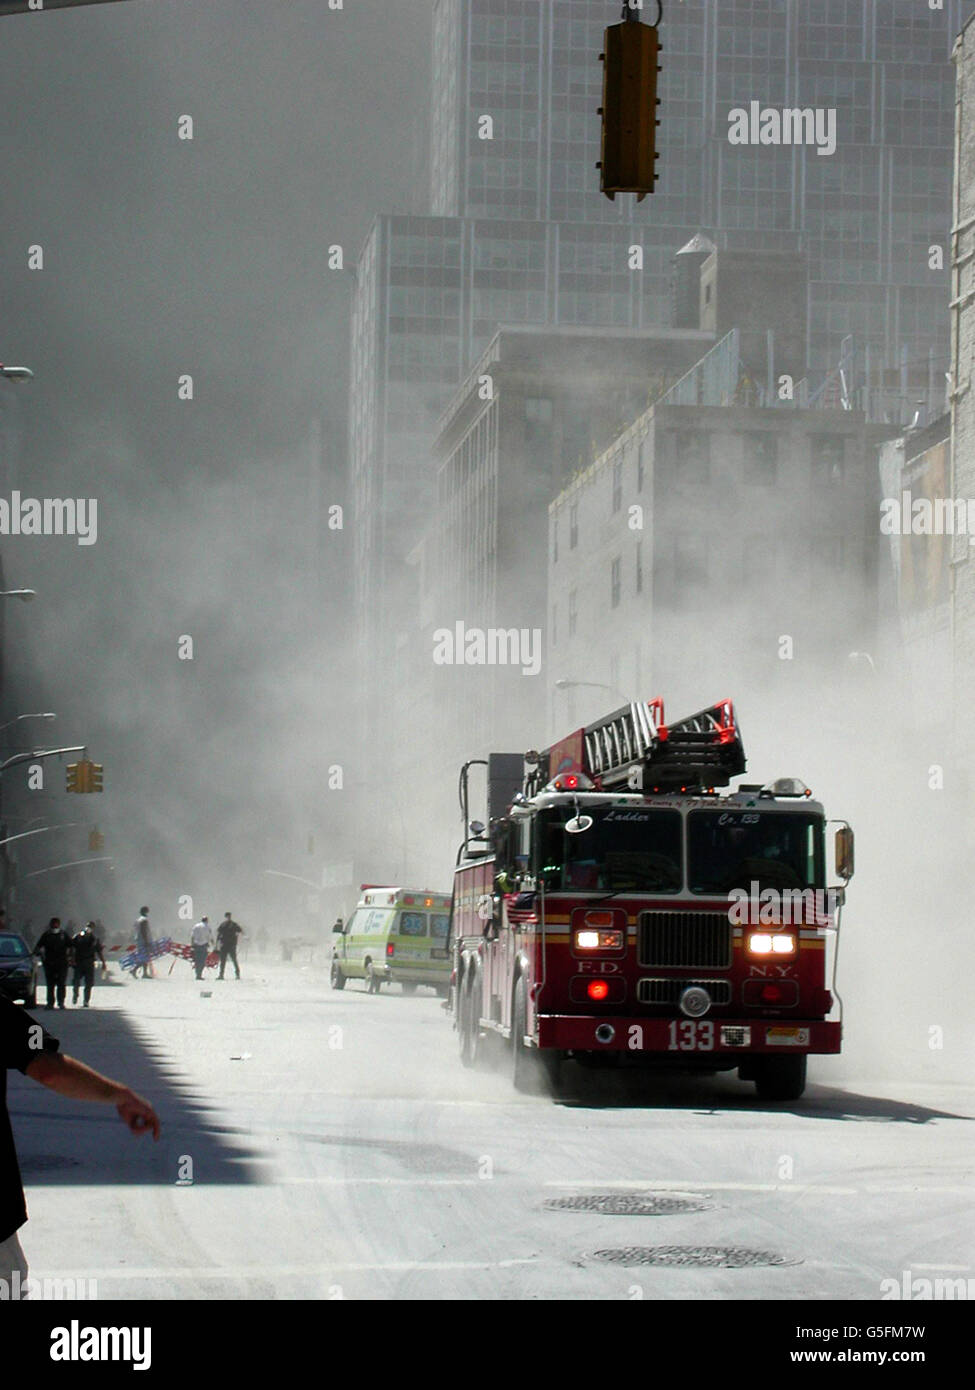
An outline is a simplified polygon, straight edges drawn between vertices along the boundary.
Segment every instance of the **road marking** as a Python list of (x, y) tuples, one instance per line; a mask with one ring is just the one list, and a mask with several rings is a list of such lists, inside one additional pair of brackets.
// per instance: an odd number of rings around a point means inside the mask
[[(329, 1276), (338, 1273), (361, 1272), (380, 1272), (403, 1273), (431, 1271), (468, 1271), (544, 1265), (564, 1266), (565, 1260), (540, 1261), (536, 1256), (498, 1261), (404, 1261), (381, 1263), (351, 1263), (327, 1265), (292, 1266), (235, 1265), (223, 1267), (183, 1267), (164, 1269), (156, 1267), (134, 1268), (88, 1268), (71, 1274), (59, 1269), (56, 1278), (61, 1279), (115, 1281), (197, 1279), (239, 1280), (244, 1279), (276, 1279), (286, 1277)], [(31, 1278), (36, 1281), (47, 1277), (43, 1270), (32, 1267)]]
[(798, 1192), (837, 1196), (872, 1194), (925, 1196), (930, 1195), (971, 1197), (975, 1186), (945, 1186), (866, 1184), (861, 1188), (811, 1184), (785, 1183), (748, 1183), (700, 1180), (647, 1180), (641, 1179), (607, 1180), (603, 1177), (587, 1180), (545, 1181), (545, 1187), (636, 1190), (653, 1189), (688, 1191), (714, 1190), (752, 1192)]
[[(424, 1187), (477, 1185), (485, 1185), (487, 1180), (475, 1178), (418, 1178), (372, 1177), (308, 1176), (283, 1179), (271, 1185), (277, 1187), (284, 1187), (300, 1184), (345, 1186), (368, 1185), (378, 1185)], [(472, 1167), (476, 1166), (472, 1160)]]
[(606, 1180), (601, 1178), (588, 1181), (577, 1180), (547, 1181), (544, 1185), (548, 1187), (643, 1190), (657, 1189), (686, 1192), (691, 1191), (699, 1193), (704, 1189), (711, 1190), (754, 1192), (815, 1192), (827, 1195), (858, 1195), (858, 1189), (790, 1183), (743, 1183), (722, 1181), (714, 1182), (703, 1180), (690, 1181), (660, 1180)]
[(938, 1264), (917, 1263), (912, 1261), (910, 1267), (912, 1271), (923, 1270), (929, 1270), (939, 1272), (954, 1272), (963, 1273), (971, 1270), (973, 1266), (965, 1266)]

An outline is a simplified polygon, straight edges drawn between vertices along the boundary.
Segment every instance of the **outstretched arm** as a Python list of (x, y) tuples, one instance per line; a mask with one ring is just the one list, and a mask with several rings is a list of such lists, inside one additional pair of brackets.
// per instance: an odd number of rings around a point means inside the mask
[(73, 1058), (56, 1053), (42, 1052), (27, 1065), (26, 1074), (39, 1083), (68, 1098), (85, 1100), (115, 1105), (120, 1116), (134, 1134), (151, 1129), (155, 1140), (159, 1139), (160, 1125), (158, 1117), (150, 1104), (127, 1087), (100, 1074)]

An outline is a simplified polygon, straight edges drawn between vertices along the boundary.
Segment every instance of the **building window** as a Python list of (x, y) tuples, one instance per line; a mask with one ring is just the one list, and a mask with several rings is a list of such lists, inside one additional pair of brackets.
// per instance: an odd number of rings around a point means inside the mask
[(758, 485), (774, 485), (777, 480), (778, 458), (778, 437), (771, 431), (763, 431), (744, 435), (744, 478), (746, 482)]
[(707, 483), (710, 479), (710, 460), (709, 437), (705, 432), (697, 430), (682, 430), (675, 433), (675, 450), (678, 482)]
[(611, 569), (611, 605), (614, 609), (619, 606), (621, 595), (621, 561), (620, 557), (613, 558)]
[(614, 514), (620, 511), (622, 507), (622, 499), (623, 487), (622, 483), (623, 467), (623, 463), (622, 458), (618, 458), (613, 465), (612, 496), (612, 510)]
[(643, 593), (643, 570), (642, 541), (637, 543), (636, 550), (635, 591), (638, 596)]
[(570, 507), (570, 538), (569, 536), (570, 549), (576, 549), (578, 542), (578, 503), (573, 503)]
[(840, 435), (814, 435), (811, 441), (813, 476), (816, 483), (822, 486), (829, 486), (842, 483), (844, 479), (844, 437)]
[(683, 589), (693, 588), (706, 583), (708, 578), (707, 547), (703, 539), (693, 536), (685, 536), (678, 539), (676, 546), (674, 579), (679, 593)]
[(746, 583), (757, 587), (771, 585), (776, 577), (776, 543), (764, 535), (754, 535), (747, 540), (743, 550), (743, 578)]
[(573, 589), (569, 594), (568, 599), (569, 612), (568, 613), (568, 634), (569, 638), (573, 637), (576, 633), (577, 621), (577, 591)]

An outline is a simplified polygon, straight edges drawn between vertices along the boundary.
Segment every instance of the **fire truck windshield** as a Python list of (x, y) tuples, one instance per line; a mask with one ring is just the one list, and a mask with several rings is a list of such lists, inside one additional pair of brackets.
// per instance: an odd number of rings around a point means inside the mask
[(824, 885), (823, 821), (821, 817), (809, 813), (724, 811), (692, 811), (688, 817), (689, 888), (693, 894), (725, 894), (734, 889), (749, 891), (755, 882), (760, 889), (814, 889)]
[(552, 808), (539, 814), (537, 840), (540, 870), (548, 891), (593, 890), (678, 893), (682, 885), (682, 818), (678, 811), (626, 806), (586, 807), (594, 824), (580, 834), (571, 834), (564, 828), (575, 812), (569, 807)]

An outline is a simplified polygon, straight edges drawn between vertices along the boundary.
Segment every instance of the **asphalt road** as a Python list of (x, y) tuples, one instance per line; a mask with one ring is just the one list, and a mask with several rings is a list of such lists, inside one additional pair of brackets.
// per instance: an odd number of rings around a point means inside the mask
[[(252, 960), (242, 980), (196, 982), (185, 962), (157, 979), (96, 989), (93, 1009), (38, 1014), (61, 1038), (64, 1050), (132, 1084), (159, 1105), (164, 1139), (132, 1138), (108, 1109), (64, 1101), (13, 1075), (10, 1099), (32, 1217), (21, 1236), (35, 1276), (97, 1281), (97, 1299), (140, 1298), (879, 1299), (885, 1278), (967, 1278), (975, 1291), (972, 1149), (975, 1090), (920, 1082), (840, 1081), (842, 1062), (818, 1058), (803, 1101), (773, 1107), (733, 1077), (661, 1078), (583, 1073), (571, 1066), (564, 1100), (518, 1096), (503, 1073), (462, 1069), (447, 1017), (431, 991), (404, 998), (395, 986), (372, 998), (355, 985), (335, 994), (318, 968)], [(707, 1264), (730, 1250), (733, 1266)]]

